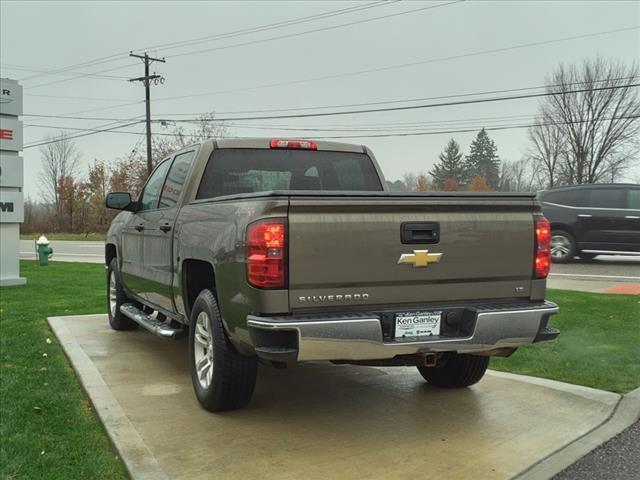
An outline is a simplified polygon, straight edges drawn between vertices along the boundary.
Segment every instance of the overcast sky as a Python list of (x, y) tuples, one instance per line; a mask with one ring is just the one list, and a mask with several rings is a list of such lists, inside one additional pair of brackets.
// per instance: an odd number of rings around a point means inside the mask
[[(166, 56), (166, 63), (152, 66), (167, 82), (152, 88), (152, 118), (190, 118), (179, 114), (215, 111), (220, 118), (233, 116), (231, 112), (330, 106), (333, 112), (341, 105), (444, 96), (539, 86), (559, 62), (574, 63), (600, 55), (629, 63), (640, 58), (640, 33), (637, 29), (488, 53), (480, 52), (640, 26), (640, 2), (554, 1), (522, 2), (491, 1), (441, 2), (400, 1), (372, 6), (373, 2), (169, 2), (16, 2), (4, 0), (0, 3), (1, 76), (20, 80), (24, 87), (24, 124), (33, 126), (25, 127), (25, 144), (34, 143), (62, 129), (98, 128), (111, 122), (144, 115), (144, 87), (125, 79), (144, 74), (141, 61), (128, 58), (127, 51), (149, 47), (151, 55)], [(326, 128), (315, 136), (369, 134), (396, 132), (428, 132), (521, 124), (529, 122), (537, 110), (539, 98), (344, 116), (228, 122), (230, 134), (240, 136), (308, 136), (310, 131), (293, 128)], [(440, 133), (432, 135), (348, 139), (372, 147), (388, 179), (395, 180), (407, 171), (428, 170), (451, 136), (457, 140), (466, 154), (474, 133)], [(83, 173), (93, 157), (110, 161), (143, 147), (143, 124), (120, 128), (137, 134), (103, 133), (76, 139), (83, 156)], [(169, 49), (160, 45), (216, 35), (357, 6), (363, 9), (305, 23)], [(526, 148), (526, 129), (490, 131), (502, 159), (519, 160)], [(39, 148), (25, 148), (25, 195), (38, 199), (37, 177), (40, 170)], [(114, 55), (108, 62), (77, 67), (56, 75), (37, 72), (62, 68)], [(94, 117), (98, 120), (78, 120), (29, 116), (25, 114)], [(324, 29), (316, 32), (272, 40), (277, 37)], [(366, 73), (317, 78), (377, 69)], [(154, 124), (154, 132), (170, 131)], [(628, 177), (637, 178), (640, 167)], [(97, 77), (81, 76), (100, 71)], [(382, 104), (377, 107), (407, 104)]]

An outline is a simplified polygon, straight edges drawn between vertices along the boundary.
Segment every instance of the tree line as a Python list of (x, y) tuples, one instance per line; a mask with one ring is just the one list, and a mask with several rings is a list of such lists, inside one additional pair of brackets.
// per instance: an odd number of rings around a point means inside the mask
[[(640, 184), (640, 103), (638, 93), (639, 68), (637, 63), (626, 65), (622, 63), (598, 57), (579, 64), (558, 66), (546, 80), (546, 95), (540, 103), (536, 117), (527, 130), (527, 144), (520, 159), (513, 161), (500, 159), (494, 142), (483, 128), (471, 144), (468, 155), (464, 156), (455, 138), (449, 141), (432, 168), (428, 171), (406, 173), (401, 180), (389, 183), (390, 189), (419, 191), (432, 190), (454, 191), (458, 190), (481, 191), (534, 191), (566, 185), (620, 181), (625, 173), (630, 173)], [(629, 168), (636, 168), (635, 172), (628, 172)]]
[[(546, 79), (545, 96), (541, 98), (535, 119), (527, 128), (527, 141), (520, 160), (500, 159), (497, 145), (484, 128), (480, 129), (465, 155), (456, 139), (450, 139), (431, 168), (403, 174), (402, 179), (387, 183), (391, 190), (408, 191), (535, 191), (563, 185), (617, 181), (632, 168), (640, 168), (640, 102), (638, 94), (639, 69), (637, 62), (629, 65), (599, 57), (579, 64), (558, 66)], [(84, 173), (80, 169), (81, 155), (74, 141), (61, 132), (41, 147), (42, 172), (39, 179), (42, 201), (25, 200), (25, 221), (21, 228), (23, 233), (76, 232), (105, 232), (115, 214), (104, 206), (108, 191), (128, 191), (135, 195), (139, 193), (147, 177), (146, 152), (137, 149), (111, 162), (95, 159)], [(219, 138), (227, 135), (227, 128), (210, 114), (205, 116), (190, 131), (180, 126), (154, 137), (152, 156), (155, 164), (171, 153), (204, 138)]]

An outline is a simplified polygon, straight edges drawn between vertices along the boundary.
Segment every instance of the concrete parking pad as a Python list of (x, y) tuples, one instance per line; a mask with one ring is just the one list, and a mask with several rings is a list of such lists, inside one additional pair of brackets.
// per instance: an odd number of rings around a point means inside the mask
[(603, 424), (612, 415), (621, 397), (616, 394), (544, 380), (491, 372), (478, 385), (461, 391), (441, 390), (427, 385), (414, 368), (377, 368), (311, 363), (280, 371), (261, 367), (255, 397), (247, 409), (215, 415), (201, 409), (192, 393), (188, 367), (186, 342), (164, 341), (144, 331), (120, 332), (110, 331), (105, 315), (88, 316), (51, 318), (50, 322), (121, 455), (134, 478), (221, 479), (271, 478), (286, 479), (461, 478), (492, 479), (512, 478)]

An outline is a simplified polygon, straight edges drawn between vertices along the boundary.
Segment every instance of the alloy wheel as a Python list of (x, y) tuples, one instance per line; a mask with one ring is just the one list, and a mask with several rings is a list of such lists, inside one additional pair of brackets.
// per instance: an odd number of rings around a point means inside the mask
[(564, 258), (568, 255), (571, 250), (571, 242), (568, 238), (563, 235), (552, 235), (550, 242), (550, 246), (551, 254), (552, 258), (560, 259)]
[(213, 371), (213, 339), (209, 327), (209, 318), (206, 312), (200, 312), (196, 319), (194, 337), (194, 360), (199, 384), (204, 389), (208, 389), (211, 384)]

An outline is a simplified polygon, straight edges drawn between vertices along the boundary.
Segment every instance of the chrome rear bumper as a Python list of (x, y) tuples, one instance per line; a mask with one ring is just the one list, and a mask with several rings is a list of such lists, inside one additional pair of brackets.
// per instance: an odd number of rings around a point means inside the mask
[[(403, 339), (387, 340), (383, 339), (381, 320), (377, 315), (346, 315), (291, 317), (270, 317), (248, 316), (247, 322), (256, 353), (265, 359), (290, 361), (327, 360), (368, 360), (389, 359), (399, 355), (404, 355), (451, 351), (462, 353), (485, 352), (501, 348), (507, 348), (555, 338), (557, 331), (546, 328), (549, 316), (558, 312), (558, 307), (550, 301), (521, 308), (492, 310), (484, 308), (477, 309), (473, 333), (465, 337), (420, 337), (409, 340)], [(259, 332), (288, 332), (279, 339), (279, 335), (263, 334)]]

